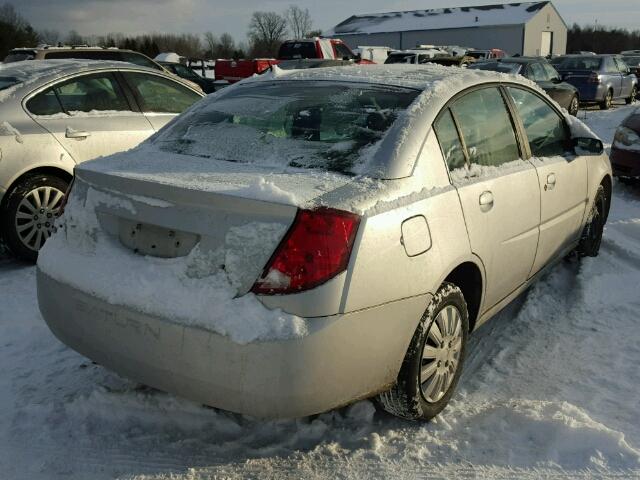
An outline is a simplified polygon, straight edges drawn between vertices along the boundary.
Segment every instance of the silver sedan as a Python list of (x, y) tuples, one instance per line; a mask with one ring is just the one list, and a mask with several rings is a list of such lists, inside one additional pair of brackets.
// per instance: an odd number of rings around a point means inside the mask
[(386, 410), (408, 419), (430, 419), (451, 399), (462, 368), (468, 335), (506, 305), (559, 260), (570, 254), (597, 256), (611, 197), (611, 167), (602, 145), (580, 122), (564, 113), (541, 89), (520, 77), (435, 66), (372, 65), (284, 72), (276, 68), (264, 76), (240, 82), (193, 107), (136, 150), (79, 165), (59, 231), (46, 243), (38, 262), (38, 299), (43, 317), (59, 339), (96, 362), (148, 385), (224, 409), (262, 417), (306, 416), (376, 395)]
[(63, 196), (72, 177), (74, 167), (81, 162), (132, 148), (151, 135), (179, 113), (201, 98), (202, 94), (169, 75), (153, 70), (118, 62), (46, 60), (14, 63), (0, 67), (0, 221), (2, 237), (13, 253), (25, 259), (35, 260), (38, 251), (51, 233)]

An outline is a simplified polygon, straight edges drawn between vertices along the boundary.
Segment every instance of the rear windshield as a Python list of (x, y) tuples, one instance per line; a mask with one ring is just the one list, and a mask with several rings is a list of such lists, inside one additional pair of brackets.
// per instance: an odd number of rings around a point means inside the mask
[(6, 89), (19, 83), (20, 83), (20, 80), (14, 77), (0, 77), (0, 91)]
[(591, 56), (587, 56), (585, 57), (569, 57), (558, 63), (554, 62), (556, 69), (571, 70), (592, 70), (596, 71), (600, 69), (602, 58), (595, 58)]
[(503, 73), (508, 73), (515, 74), (519, 72), (522, 65), (517, 63), (499, 62), (485, 62), (481, 63), (474, 64), (468, 67), (471, 69), (485, 70), (498, 72)]
[(279, 50), (278, 59), (287, 60), (305, 58), (318, 58), (315, 42), (287, 42), (282, 44)]
[(26, 50), (18, 51), (14, 50), (9, 53), (4, 59), (4, 63), (10, 63), (27, 60), (33, 60), (35, 57), (35, 51), (31, 50)]
[(279, 81), (272, 83), (260, 82), (239, 87), (219, 98), (204, 102), (190, 112), (182, 116), (156, 138), (155, 143), (166, 151), (240, 163), (250, 163), (279, 169), (290, 167), (320, 169), (344, 173), (355, 173), (373, 151), (370, 147), (377, 143), (397, 118), (419, 94), (417, 90), (365, 84), (301, 81)]
[(385, 64), (390, 64), (411, 63), (411, 64), (415, 63), (416, 54), (412, 53), (405, 53), (401, 54), (390, 54), (385, 61)]

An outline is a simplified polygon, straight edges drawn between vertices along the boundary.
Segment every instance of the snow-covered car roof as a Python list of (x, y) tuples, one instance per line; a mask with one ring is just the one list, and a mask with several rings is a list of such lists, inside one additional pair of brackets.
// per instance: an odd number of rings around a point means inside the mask
[(463, 88), (481, 83), (510, 81), (532, 86), (532, 82), (527, 81), (521, 77), (489, 71), (470, 71), (466, 69), (457, 67), (449, 67), (432, 64), (419, 65), (407, 64), (381, 64), (377, 65), (357, 65), (316, 69), (292, 70), (285, 71), (280, 69), (276, 66), (272, 67), (271, 71), (260, 76), (250, 77), (235, 85), (240, 86), (244, 84), (263, 81), (283, 80), (290, 81), (315, 81), (313, 80), (379, 84), (423, 90), (429, 90), (441, 82), (455, 81), (457, 86)]

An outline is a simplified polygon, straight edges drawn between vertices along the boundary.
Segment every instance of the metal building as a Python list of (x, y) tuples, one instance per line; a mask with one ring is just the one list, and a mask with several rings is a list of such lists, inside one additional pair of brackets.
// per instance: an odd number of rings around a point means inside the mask
[(447, 45), (459, 45), (479, 49), (499, 48), (512, 55), (517, 54), (531, 56), (566, 53), (567, 33), (567, 26), (551, 1), (531, 2), (407, 11), (358, 15), (353, 15), (334, 27), (326, 36), (341, 38), (353, 49), (359, 45), (386, 46), (397, 49), (408, 49), (420, 44)]

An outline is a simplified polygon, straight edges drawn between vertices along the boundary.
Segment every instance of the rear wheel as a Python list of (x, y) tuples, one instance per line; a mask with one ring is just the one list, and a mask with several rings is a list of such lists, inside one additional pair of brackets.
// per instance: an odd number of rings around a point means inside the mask
[(603, 233), (606, 215), (606, 207), (607, 201), (602, 184), (598, 189), (589, 216), (587, 223), (584, 228), (582, 234), (577, 250), (578, 256), (583, 257), (587, 256), (594, 257), (598, 255)]
[(574, 95), (571, 100), (569, 106), (568, 110), (569, 114), (573, 116), (577, 116), (579, 109), (579, 100), (577, 96), (578, 95)]
[(430, 420), (443, 410), (452, 396), (461, 373), (466, 347), (468, 332), (468, 316), (467, 305), (460, 289), (452, 283), (444, 283), (435, 295), (417, 327), (405, 357), (395, 386), (390, 390), (379, 395), (378, 399), (385, 410), (397, 416), (408, 419)]
[(625, 99), (625, 103), (627, 104), (631, 104), (635, 102), (636, 101), (637, 93), (637, 86), (634, 85), (631, 92), (629, 97)]
[(608, 90), (603, 100), (599, 105), (601, 110), (607, 110), (611, 108), (613, 100), (613, 92), (610, 90)]
[(57, 176), (42, 174), (36, 174), (25, 178), (16, 185), (9, 193), (5, 209), (2, 216), (2, 228), (5, 242), (13, 254), (27, 261), (36, 262), (38, 252), (46, 240), (54, 232), (54, 221), (58, 217), (60, 206), (68, 185), (67, 181)]

